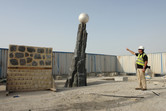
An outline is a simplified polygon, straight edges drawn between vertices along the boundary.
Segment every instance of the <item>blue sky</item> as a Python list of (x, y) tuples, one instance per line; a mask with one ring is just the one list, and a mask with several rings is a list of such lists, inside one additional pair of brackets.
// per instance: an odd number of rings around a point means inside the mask
[(76, 40), (78, 25), (79, 24), (78, 17), (80, 13), (84, 12), (89, 14), (90, 19), (87, 25), (88, 39), (87, 44), (87, 48), (86, 52), (91, 53), (97, 53), (115, 55), (130, 55), (125, 49), (127, 47), (137, 52), (137, 47), (141, 45), (145, 46), (147, 53), (166, 52), (166, 0), (0, 0), (0, 48), (8, 48), (8, 44), (14, 44), (35, 46), (48, 47), (52, 47), (56, 51), (65, 51), (70, 52), (74, 51)]

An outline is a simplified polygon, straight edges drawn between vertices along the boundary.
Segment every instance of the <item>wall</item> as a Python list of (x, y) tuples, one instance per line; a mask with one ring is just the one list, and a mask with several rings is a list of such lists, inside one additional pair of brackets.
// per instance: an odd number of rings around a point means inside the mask
[[(116, 70), (116, 65), (115, 65), (117, 61), (116, 60), (116, 56), (105, 55), (93, 54), (87, 54), (86, 59), (86, 65), (87, 73), (98, 72), (115, 72)], [(54, 52), (53, 55), (53, 75), (67, 74), (69, 73), (69, 69), (71, 64), (73, 53), (65, 52)]]
[(53, 88), (52, 67), (52, 48), (35, 47), (31, 46), (23, 46), (15, 45), (11, 45), (9, 46), (8, 55), (8, 59), (7, 78), (7, 88), (5, 88), (9, 91), (26, 91), (39, 90), (43, 90)]
[[(95, 72), (118, 72), (125, 73), (123, 72), (130, 73), (135, 73), (135, 63), (136, 57), (134, 56), (114, 56), (110, 55), (94, 54), (87, 54), (86, 61), (86, 68), (88, 73)], [(53, 70), (52, 69), (53, 75), (67, 74), (69, 73), (69, 69), (71, 62), (73, 54), (74, 53), (66, 52), (53, 52), (52, 66)], [(148, 64), (150, 65), (153, 72), (153, 73), (166, 74), (166, 53), (151, 53), (153, 54), (148, 54), (149, 59), (149, 63)], [(7, 58), (8, 50), (6, 49), (0, 49), (0, 78), (4, 78), (6, 77), (7, 65)]]
[(7, 69), (8, 53), (8, 49), (0, 49), (0, 78), (5, 78), (6, 77)]
[[(147, 54), (148, 58), (148, 65), (151, 66), (151, 72), (158, 74), (166, 74), (166, 53), (153, 53), (151, 54)], [(136, 72), (135, 67), (136, 56), (117, 56), (117, 71), (119, 72), (134, 73)]]
[(106, 55), (89, 54), (88, 55), (87, 53), (86, 68), (88, 73), (95, 72), (114, 72), (118, 70), (116, 68), (117, 60), (116, 56)]
[(16, 68), (21, 67), (21, 68), (24, 67), (47, 67), (52, 68), (52, 48), (48, 48), (36, 47), (24, 46), (10, 45), (10, 50), (8, 50), (9, 54), (8, 61), (8, 68), (11, 67), (18, 67)]
[(136, 57), (134, 56), (117, 56), (117, 68), (118, 72), (125, 73), (135, 73), (136, 72), (135, 68), (136, 69), (135, 65)]
[[(87, 54), (86, 61), (86, 65), (87, 73), (98, 72), (115, 72), (117, 70), (116, 67), (117, 60), (116, 56), (107, 55), (97, 54)], [(52, 69), (53, 75), (67, 74), (69, 73), (69, 69), (71, 64), (73, 53), (67, 52), (53, 52), (52, 59)], [(0, 74), (0, 78), (4, 78), (6, 77), (7, 65), (7, 58), (8, 50), (6, 49), (0, 49), (0, 69), (3, 69)]]
[(72, 59), (73, 53), (69, 53), (65, 52), (67, 53), (63, 52), (53, 52), (53, 67), (52, 65), (53, 71), (53, 75), (68, 74), (69, 73), (69, 69)]

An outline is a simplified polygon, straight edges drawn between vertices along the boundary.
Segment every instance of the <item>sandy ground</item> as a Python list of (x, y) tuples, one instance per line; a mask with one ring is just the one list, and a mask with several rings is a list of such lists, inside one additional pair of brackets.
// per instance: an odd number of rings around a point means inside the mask
[[(5, 85), (1, 85), (0, 88), (0, 111), (166, 111), (166, 85), (164, 86), (163, 82), (164, 80), (159, 77), (151, 79), (153, 80), (147, 81), (148, 86), (148, 90), (146, 91), (139, 91), (135, 90), (135, 87), (137, 87), (137, 81), (135, 76), (129, 77), (129, 80), (126, 82), (116, 82), (112, 80), (102, 80), (106, 78), (108, 79), (108, 77), (104, 77), (88, 78), (88, 86), (84, 87), (74, 88), (63, 88), (65, 80), (57, 80), (55, 81), (57, 85), (57, 92), (49, 91), (22, 92), (18, 92), (12, 93), (8, 96), (5, 96)], [(17, 95), (20, 96), (15, 98), (12, 96), (15, 96)], [(158, 95), (154, 94), (153, 92), (157, 93)]]

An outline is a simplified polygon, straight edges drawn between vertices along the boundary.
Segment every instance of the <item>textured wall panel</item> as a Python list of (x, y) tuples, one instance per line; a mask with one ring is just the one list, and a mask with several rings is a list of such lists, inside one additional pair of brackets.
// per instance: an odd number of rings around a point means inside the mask
[(33, 47), (27, 46), (10, 45), (9, 47), (8, 58), (8, 62), (7, 81), (7, 90), (10, 91), (25, 91), (40, 90), (49, 89), (53, 87), (52, 68), (52, 48)]

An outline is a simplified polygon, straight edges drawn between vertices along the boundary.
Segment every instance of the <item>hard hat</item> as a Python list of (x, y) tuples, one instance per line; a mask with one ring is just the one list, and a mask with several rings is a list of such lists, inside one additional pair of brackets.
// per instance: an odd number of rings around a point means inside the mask
[(144, 46), (139, 46), (138, 49), (144, 50)]

